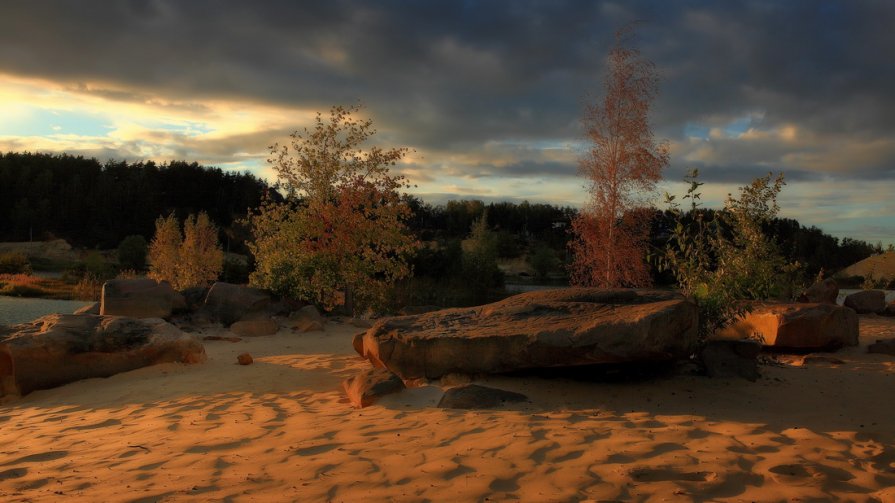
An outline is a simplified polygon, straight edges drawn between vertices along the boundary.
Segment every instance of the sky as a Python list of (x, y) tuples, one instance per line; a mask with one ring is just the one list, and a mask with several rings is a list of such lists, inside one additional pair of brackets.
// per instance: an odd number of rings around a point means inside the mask
[(769, 172), (784, 172), (788, 184), (780, 195), (781, 215), (838, 236), (895, 244), (895, 2), (887, 0), (601, 1), (349, 1), (217, 1), (205, 0), (91, 1), (6, 0), (0, 4), (0, 151), (63, 152), (106, 160), (186, 160), (255, 174), (273, 181), (268, 148), (334, 105), (360, 103), (377, 127), (376, 144), (414, 149), (396, 169), (416, 186), (411, 191), (434, 204), (456, 198), (542, 202), (579, 207), (588, 197), (576, 166), (588, 147), (580, 124), (584, 105), (600, 98), (607, 54), (617, 29), (637, 21), (636, 47), (657, 66), (661, 84), (650, 115), (656, 138), (668, 140), (672, 155), (661, 190), (681, 194), (686, 171), (699, 168), (707, 205), (719, 206), (727, 194)]

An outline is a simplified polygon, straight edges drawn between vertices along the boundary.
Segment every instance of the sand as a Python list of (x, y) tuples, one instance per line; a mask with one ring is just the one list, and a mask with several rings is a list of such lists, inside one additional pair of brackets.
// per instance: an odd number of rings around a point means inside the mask
[[(676, 375), (631, 383), (593, 383), (531, 377), (494, 377), (480, 383), (527, 394), (532, 401), (487, 412), (436, 409), (442, 388), (432, 386), (410, 389), (363, 410), (352, 409), (340, 391), (341, 380), (367, 365), (350, 350), (354, 327), (330, 323), (326, 333), (293, 334), (285, 329), (276, 335), (237, 342), (207, 341), (208, 363), (197, 365), (164, 364), (103, 379), (93, 379), (34, 393), (0, 406), (0, 501), (570, 501), (593, 500), (650, 501), (895, 501), (895, 357), (866, 353), (866, 344), (895, 336), (895, 320), (865, 315), (861, 320), (861, 346), (836, 353), (842, 364), (823, 362), (801, 364), (801, 358), (780, 359), (789, 363), (762, 366), (763, 377), (757, 382)], [(251, 352), (256, 362), (249, 366), (235, 365), (237, 353)], [(230, 335), (221, 329), (202, 334)]]
[(842, 270), (838, 275), (844, 277), (853, 276), (872, 277), (876, 279), (884, 278), (889, 279), (895, 278), (895, 252), (885, 252), (878, 255), (874, 255), (856, 263)]

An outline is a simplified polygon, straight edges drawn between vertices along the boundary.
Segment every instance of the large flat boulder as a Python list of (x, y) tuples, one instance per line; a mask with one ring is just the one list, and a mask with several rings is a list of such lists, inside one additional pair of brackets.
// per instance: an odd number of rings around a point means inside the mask
[(858, 319), (855, 311), (850, 308), (823, 303), (763, 303), (752, 306), (752, 310), (730, 325), (719, 331), (716, 337), (724, 339), (757, 339), (766, 347), (781, 349), (804, 350), (827, 350), (847, 346), (854, 346), (858, 344)]
[(206, 360), (204, 347), (198, 339), (183, 332), (161, 319), (137, 319), (113, 316), (53, 314), (31, 322), (7, 327), (0, 327), (0, 395), (23, 395), (35, 390), (51, 388), (85, 378), (104, 377), (154, 364), (169, 362), (197, 363)]
[(405, 380), (419, 378), (436, 379), (451, 373), (499, 373), (526, 369), (626, 362), (666, 360), (689, 356), (697, 341), (697, 307), (674, 292), (645, 290), (609, 290), (582, 288), (570, 288), (524, 293), (499, 302), (478, 307), (450, 309), (416, 315), (381, 319), (354, 345), (376, 366), (387, 368)]
[(853, 293), (845, 297), (844, 302), (844, 306), (854, 309), (858, 314), (881, 313), (885, 311), (886, 307), (885, 296), (885, 292), (878, 290), (865, 290)]
[(177, 293), (168, 282), (161, 282), (151, 279), (114, 279), (105, 282), (102, 288), (99, 314), (109, 316), (122, 316), (134, 318), (169, 318), (174, 310)]
[(203, 308), (206, 312), (226, 326), (260, 313), (265, 313), (269, 308), (272, 302), (270, 294), (264, 290), (222, 282), (215, 282), (207, 293)]

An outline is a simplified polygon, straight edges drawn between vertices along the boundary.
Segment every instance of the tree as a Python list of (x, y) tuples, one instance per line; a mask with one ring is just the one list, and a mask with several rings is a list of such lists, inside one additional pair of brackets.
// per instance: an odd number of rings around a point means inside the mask
[(248, 244), (257, 264), (250, 280), (252, 284), (272, 290), (277, 293), (316, 302), (329, 309), (339, 304), (343, 296), (346, 308), (351, 311), (384, 305), (388, 287), (411, 273), (407, 255), (418, 246), (405, 227), (411, 211), (399, 190), (408, 187), (404, 177), (390, 174), (390, 169), (406, 155), (407, 148), (384, 149), (374, 146), (362, 150), (362, 145), (375, 134), (371, 120), (356, 118), (360, 107), (331, 107), (327, 121), (318, 113), (313, 129), (292, 133), (290, 145), (271, 147), (271, 162), (288, 197), (283, 204), (268, 200), (249, 218), (255, 240)]
[(117, 250), (117, 254), (120, 267), (124, 269), (143, 270), (146, 266), (146, 262), (148, 250), (148, 245), (145, 238), (141, 235), (130, 235), (122, 240)]
[(503, 286), (504, 276), (497, 264), (498, 252), (496, 237), (487, 225), (488, 213), (486, 208), (481, 217), (472, 222), (469, 238), (465, 244), (462, 256), (462, 276), (463, 282), (470, 292), (470, 300), (476, 303), (487, 301), (489, 295), (493, 289)]
[(198, 216), (190, 215), (185, 219), (182, 233), (180, 224), (172, 212), (167, 218), (159, 217), (156, 221), (156, 231), (149, 248), (150, 268), (148, 276), (159, 281), (168, 281), (177, 290), (198, 286), (206, 286), (220, 276), (223, 263), (223, 252), (218, 240), (218, 230), (205, 213), (201, 211)]
[(194, 286), (204, 286), (220, 277), (223, 266), (223, 252), (218, 239), (218, 229), (205, 212), (200, 212), (197, 216), (191, 215), (186, 218), (183, 225), (183, 240), (180, 250), (180, 261), (178, 271), (177, 283), (179, 290)]
[(180, 260), (180, 248), (183, 240), (180, 225), (175, 215), (171, 213), (166, 217), (158, 217), (155, 224), (155, 232), (149, 247), (149, 257), (150, 267), (148, 276), (159, 281), (168, 281), (174, 285), (178, 274), (178, 264)]
[(653, 63), (641, 57), (639, 51), (624, 45), (625, 29), (616, 35), (616, 41), (608, 56), (608, 74), (604, 86), (604, 98), (586, 107), (583, 122), (591, 147), (587, 155), (580, 161), (579, 172), (587, 181), (590, 198), (572, 223), (573, 239), (569, 242), (572, 251), (571, 280), (574, 284), (605, 287), (642, 286), (650, 282), (649, 270), (645, 261), (649, 227), (648, 214), (644, 209), (669, 159), (667, 142), (656, 143), (648, 120), (650, 106), (658, 91), (658, 78)]

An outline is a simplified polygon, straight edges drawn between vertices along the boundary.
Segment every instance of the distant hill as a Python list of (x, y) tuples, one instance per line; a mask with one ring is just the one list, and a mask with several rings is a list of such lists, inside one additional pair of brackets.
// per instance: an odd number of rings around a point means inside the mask
[(886, 278), (892, 280), (895, 276), (895, 252), (885, 252), (885, 253), (874, 255), (851, 265), (842, 270), (839, 274), (846, 277), (851, 276), (861, 276), (866, 278), (871, 276), (875, 279)]

